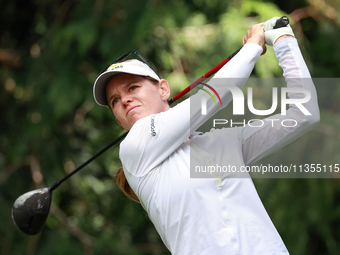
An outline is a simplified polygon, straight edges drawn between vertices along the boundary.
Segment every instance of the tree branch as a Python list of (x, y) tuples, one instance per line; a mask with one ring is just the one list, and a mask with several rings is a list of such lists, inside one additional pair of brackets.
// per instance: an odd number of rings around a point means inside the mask
[(86, 233), (81, 229), (75, 225), (71, 224), (69, 224), (69, 220), (67, 216), (58, 206), (53, 203), (51, 205), (50, 211), (53, 216), (64, 226), (70, 231), (70, 233), (77, 237), (83, 245), (84, 247), (84, 255), (93, 255), (93, 243), (95, 242), (95, 238), (91, 236)]

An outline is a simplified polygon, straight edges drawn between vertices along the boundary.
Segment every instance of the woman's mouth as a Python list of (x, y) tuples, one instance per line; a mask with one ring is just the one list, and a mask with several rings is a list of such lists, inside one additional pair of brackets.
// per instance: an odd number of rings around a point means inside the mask
[(128, 115), (128, 113), (132, 111), (134, 109), (139, 107), (139, 105), (131, 107), (127, 112), (126, 115)]

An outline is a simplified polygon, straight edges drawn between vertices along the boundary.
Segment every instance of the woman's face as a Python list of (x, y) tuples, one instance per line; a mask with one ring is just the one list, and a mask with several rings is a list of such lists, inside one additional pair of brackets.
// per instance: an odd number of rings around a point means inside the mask
[(135, 75), (122, 73), (114, 76), (109, 81), (106, 87), (106, 96), (108, 104), (118, 122), (126, 131), (130, 130), (134, 123), (138, 120), (149, 115), (162, 112), (170, 109), (167, 101), (170, 95), (169, 83), (165, 80), (160, 80), (158, 84), (154, 84), (149, 79), (145, 79), (144, 77)]

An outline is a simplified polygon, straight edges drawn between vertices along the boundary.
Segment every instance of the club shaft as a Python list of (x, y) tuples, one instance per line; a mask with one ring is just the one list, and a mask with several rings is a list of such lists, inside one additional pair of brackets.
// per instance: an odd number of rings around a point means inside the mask
[[(198, 79), (168, 101), (170, 105), (171, 104), (180, 98), (198, 85), (203, 82), (208, 78), (210, 77), (218, 71), (236, 55), (242, 48), (243, 47), (241, 47), (233, 53), (231, 55)], [(66, 176), (61, 180), (53, 184), (49, 189), (52, 191), (55, 189), (62, 183), (76, 173), (86, 166), (103, 153), (123, 139), (127, 136), (128, 132), (125, 132), (124, 134), (119, 137), (114, 141), (99, 152), (69, 174)], [(289, 19), (285, 16), (284, 16), (279, 19), (276, 22), (274, 29), (278, 28), (283, 27), (289, 24)]]
[(202, 76), (182, 91), (173, 97), (173, 99), (169, 100), (169, 104), (171, 104), (186, 94), (198, 85), (205, 81), (206, 79), (210, 77), (218, 71), (227, 63), (240, 51), (242, 47), (236, 51), (232, 54), (226, 59), (224, 60), (208, 72), (204, 75)]
[[(218, 71), (234, 57), (242, 48), (243, 47), (241, 47), (233, 53), (227, 58), (204, 75), (202, 76), (182, 91), (176, 95), (170, 100), (169, 99), (169, 104), (171, 104), (180, 98), (187, 93), (210, 77)], [(281, 18), (277, 20), (275, 25), (274, 28), (275, 29), (286, 26), (289, 24), (289, 20), (287, 16), (282, 16)]]
[(54, 184), (50, 187), (50, 191), (52, 191), (57, 188), (60, 184), (66, 180), (79, 171), (90, 163), (106, 151), (114, 145), (120, 141), (125, 138), (128, 133), (129, 132), (126, 132), (123, 134), (115, 140), (110, 144), (104, 148), (99, 152), (73, 171), (62, 179)]

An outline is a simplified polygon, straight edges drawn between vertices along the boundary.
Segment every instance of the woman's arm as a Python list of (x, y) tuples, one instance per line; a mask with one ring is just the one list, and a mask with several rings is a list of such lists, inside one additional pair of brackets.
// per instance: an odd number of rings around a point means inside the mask
[[(190, 135), (194, 131), (218, 111), (223, 108), (222, 106), (213, 104), (212, 100), (207, 103), (207, 115), (201, 115), (201, 104), (202, 96), (205, 96), (205, 92), (200, 91), (188, 99), (168, 111), (157, 114), (141, 119), (135, 123), (125, 140), (121, 143), (120, 156), (126, 171), (136, 176), (142, 176), (158, 165), (176, 150)], [(215, 77), (222, 78), (237, 78), (232, 80), (234, 86), (241, 88), (245, 83), (252, 71), (257, 60), (263, 51), (264, 39), (264, 31), (257, 28), (261, 25), (259, 23), (254, 31), (248, 34), (250, 39), (252, 33), (254, 37), (254, 41), (250, 40), (233, 59), (218, 72), (216, 73)], [(222, 100), (224, 108), (232, 100), (232, 96), (229, 90), (216, 88)], [(257, 44), (260, 40), (257, 33), (261, 33), (262, 37), (262, 45)]]
[[(320, 116), (315, 88), (309, 72), (301, 53), (296, 38), (282, 38), (282, 40), (274, 44), (274, 50), (281, 66), (283, 70), (283, 75), (289, 88), (307, 89), (310, 93), (311, 97), (309, 101), (303, 105), (312, 115), (305, 115), (295, 104), (291, 104), (285, 115), (278, 114), (268, 118), (264, 125), (260, 128), (250, 127), (240, 128), (240, 138), (242, 142), (244, 161), (246, 165), (251, 164), (281, 148), (313, 128), (319, 122)], [(306, 97), (301, 93), (288, 93), (289, 99), (297, 99)], [(281, 122), (288, 119), (293, 120), (284, 124), (283, 126)], [(254, 122), (253, 126), (257, 126)]]

